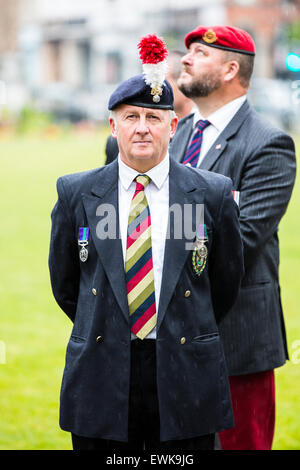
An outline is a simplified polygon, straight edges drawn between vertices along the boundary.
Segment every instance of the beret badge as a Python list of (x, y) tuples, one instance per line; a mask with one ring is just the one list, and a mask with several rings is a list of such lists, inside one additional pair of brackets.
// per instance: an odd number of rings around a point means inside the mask
[(140, 58), (142, 61), (145, 83), (151, 87), (151, 92), (153, 102), (156, 103), (160, 102), (160, 97), (163, 92), (163, 84), (167, 70), (167, 65), (166, 58), (168, 54), (168, 51), (165, 44), (162, 39), (159, 38), (155, 35), (150, 35), (143, 37), (138, 45)]
[(153, 95), (153, 102), (158, 103), (160, 101), (160, 97), (162, 94), (163, 90), (160, 86), (156, 85), (155, 87), (151, 89), (151, 95)]
[(217, 37), (215, 32), (211, 29), (210, 29), (206, 31), (202, 38), (204, 41), (210, 44), (216, 42), (218, 38)]

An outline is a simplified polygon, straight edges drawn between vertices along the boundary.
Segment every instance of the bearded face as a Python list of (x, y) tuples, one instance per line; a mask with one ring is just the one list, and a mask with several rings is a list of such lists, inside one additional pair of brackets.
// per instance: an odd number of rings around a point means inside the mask
[(184, 81), (186, 80), (181, 80), (181, 76), (178, 81), (178, 86), (181, 92), (187, 97), (192, 99), (199, 97), (207, 97), (213, 92), (221, 87), (221, 80), (219, 75), (216, 71), (215, 73), (204, 73), (200, 74), (196, 77), (191, 76), (190, 80)]
[(224, 59), (224, 51), (195, 42), (196, 43), (192, 43), (186, 55), (182, 59), (182, 71), (177, 83), (180, 90), (185, 96), (192, 99), (200, 97), (206, 97), (221, 87), (222, 83)]

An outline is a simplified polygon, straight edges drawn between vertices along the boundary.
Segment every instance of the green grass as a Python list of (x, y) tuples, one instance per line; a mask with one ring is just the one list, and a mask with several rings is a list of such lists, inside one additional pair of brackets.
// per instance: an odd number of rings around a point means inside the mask
[(100, 134), (89, 138), (71, 135), (57, 140), (25, 139), (10, 140), (0, 142), (1, 152), (1, 172), (0, 181), (2, 197), (0, 201), (1, 217), (0, 253), (1, 259), (0, 314), (0, 340), (6, 344), (6, 364), (0, 364), (0, 449), (71, 449), (69, 434), (58, 430), (58, 406), (60, 382), (64, 363), (65, 345), (70, 332), (71, 324), (67, 317), (58, 308), (51, 293), (48, 270), (48, 254), (50, 223), (50, 212), (56, 200), (56, 190), (55, 183), (58, 176), (103, 165), (105, 138)]
[[(290, 360), (282, 367), (276, 370), (276, 396), (277, 404), (275, 437), (273, 449), (289, 449), (293, 450), (300, 449), (300, 402), (299, 398), (300, 388), (300, 323), (298, 314), (300, 293), (299, 271), (300, 265), (300, 246), (299, 242), (300, 228), (300, 220), (299, 216), (300, 208), (300, 182), (299, 175), (297, 175), (293, 194), (287, 212), (282, 220), (279, 228), (280, 250), (280, 277), (283, 306), (287, 332)], [(297, 156), (299, 156), (300, 146), (300, 137), (295, 138), (297, 150)]]
[[(58, 422), (59, 390), (64, 363), (65, 348), (72, 324), (55, 303), (51, 293), (47, 264), (50, 228), (50, 212), (56, 200), (55, 181), (60, 175), (92, 168), (102, 165), (104, 160), (104, 147), (106, 131), (89, 137), (80, 137), (69, 134), (56, 140), (32, 138), (9, 139), (0, 141), (1, 155), (1, 168), (0, 183), (2, 197), (0, 201), (1, 217), (0, 247), (1, 269), (0, 300), (0, 341), (6, 345), (6, 364), (1, 364), (4, 358), (0, 356), (0, 449), (71, 449), (70, 435), (59, 429)], [(300, 324), (297, 317), (299, 292), (298, 272), (300, 256), (298, 240), (300, 225), (299, 213), (300, 203), (300, 183), (297, 182), (289, 210), (280, 227), (281, 257), (281, 267), (280, 271), (284, 308), (291, 356), (294, 351), (292, 347), (294, 341), (300, 339)], [(298, 399), (300, 384), (300, 364), (290, 362), (276, 371), (277, 399), (277, 419), (274, 449), (300, 449), (300, 403)]]

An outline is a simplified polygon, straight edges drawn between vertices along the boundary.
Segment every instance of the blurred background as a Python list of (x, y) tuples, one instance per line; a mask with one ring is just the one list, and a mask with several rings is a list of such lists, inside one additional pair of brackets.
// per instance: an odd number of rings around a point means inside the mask
[(102, 123), (107, 117), (107, 98), (118, 83), (141, 70), (136, 47), (140, 37), (148, 32), (154, 32), (164, 37), (169, 49), (184, 50), (183, 39), (186, 33), (198, 24), (234, 24), (250, 32), (256, 42), (257, 52), (251, 96), (254, 106), (284, 128), (293, 130), (299, 124), (300, 62), (300, 5), (298, 0), (213, 0), (209, 2), (202, 0), (187, 0), (183, 2), (176, 0), (153, 1), (129, 0), (0, 0), (0, 77), (2, 84), (2, 126), (8, 125), (18, 117), (23, 121), (34, 117), (29, 113), (38, 112), (47, 112), (55, 122), (79, 122)]
[[(136, 45), (144, 34), (155, 33), (163, 37), (170, 49), (184, 52), (184, 35), (198, 25), (231, 24), (247, 30), (256, 41), (257, 53), (249, 99), (257, 111), (274, 124), (293, 135), (298, 152), (300, 145), (300, 0), (164, 0), (151, 2), (142, 0), (0, 0), (0, 185), (1, 189), (0, 208), (1, 213), (0, 250), (1, 268), (0, 293), (0, 449), (71, 449), (70, 436), (59, 429), (58, 422), (59, 389), (64, 363), (65, 347), (71, 331), (71, 324), (52, 299), (47, 264), (50, 227), (50, 212), (56, 200), (55, 182), (58, 176), (99, 166), (105, 162), (105, 144), (109, 131), (107, 125), (107, 104), (110, 94), (120, 82), (142, 71)], [(274, 449), (300, 449), (300, 324), (298, 320), (300, 251), (299, 236), (300, 187), (297, 180), (290, 206), (279, 228), (281, 255), (280, 274), (291, 361), (276, 371), (277, 391), (277, 410)]]

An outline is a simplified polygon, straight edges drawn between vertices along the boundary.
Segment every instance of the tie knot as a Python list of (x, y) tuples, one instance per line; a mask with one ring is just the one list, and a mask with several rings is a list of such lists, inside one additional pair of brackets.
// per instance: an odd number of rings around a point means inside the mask
[(138, 175), (135, 179), (136, 183), (137, 183), (136, 187), (136, 191), (140, 191), (145, 189), (148, 184), (149, 184), (150, 180), (149, 176), (145, 175)]
[(210, 125), (210, 122), (207, 120), (199, 120), (196, 125), (198, 129), (198, 130), (203, 131), (206, 127)]

